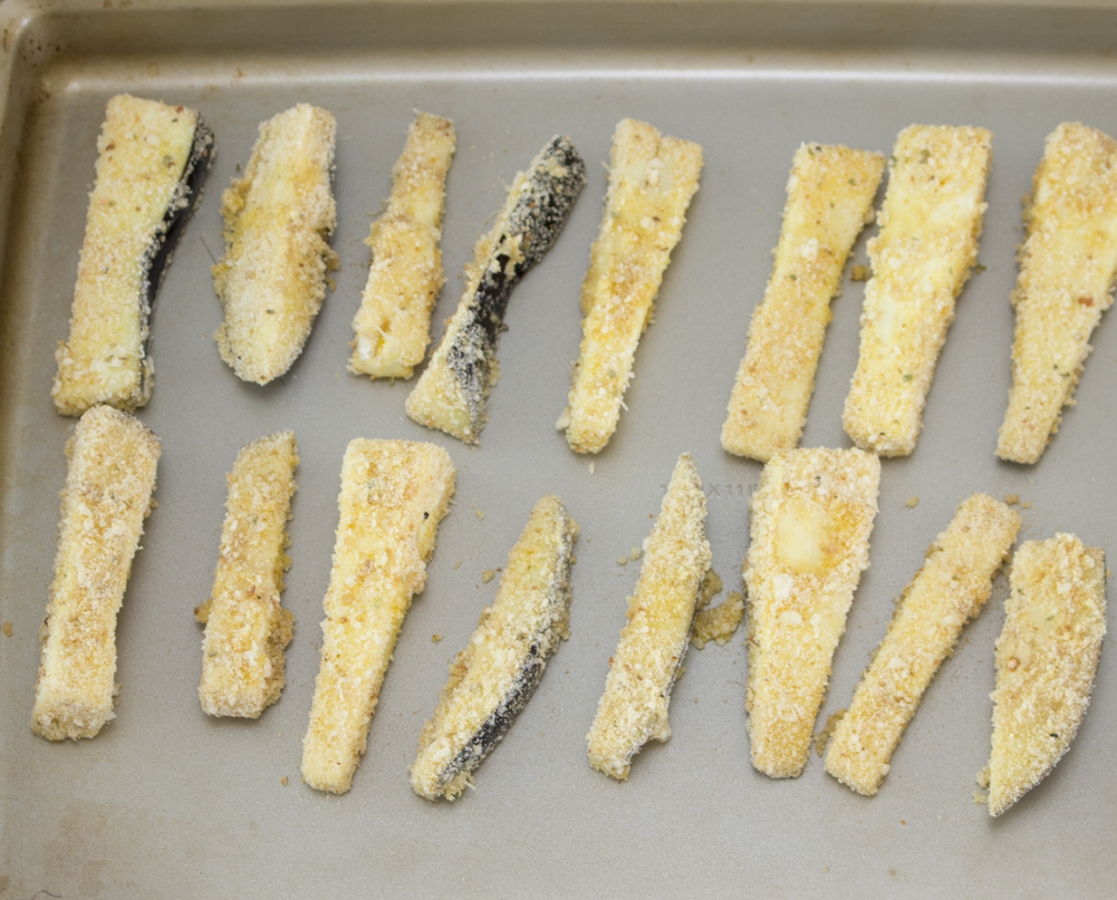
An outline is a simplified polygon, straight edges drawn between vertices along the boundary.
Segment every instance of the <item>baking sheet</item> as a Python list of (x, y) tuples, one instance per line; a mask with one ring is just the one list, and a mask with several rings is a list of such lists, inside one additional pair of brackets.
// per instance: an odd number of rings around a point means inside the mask
[[(793, 150), (805, 139), (889, 151), (898, 130), (913, 122), (984, 125), (995, 133), (981, 265), (959, 300), (913, 457), (885, 461), (871, 559), (852, 608), (819, 724), (847, 703), (901, 591), (960, 500), (975, 489), (1028, 501), (1021, 541), (1073, 529), (1090, 545), (1117, 548), (1112, 502), (1117, 332), (1104, 318), (1073, 409), (1038, 466), (1003, 465), (992, 454), (1007, 395), (1020, 205), (1048, 132), (1067, 119), (1117, 133), (1117, 69), (1098, 49), (1113, 26), (1106, 12), (1062, 5), (960, 8), (902, 4), (476, 4), (177, 9), (176, 5), (6, 4), (12, 65), (0, 155), (19, 158), (2, 184), (15, 184), (3, 273), (1, 617), (13, 630), (0, 638), (0, 896), (159, 897), (381, 894), (387, 896), (867, 896), (1106, 897), (1115, 871), (1117, 781), (1112, 774), (1117, 658), (1107, 638), (1090, 711), (1069, 754), (1042, 785), (996, 822), (972, 802), (974, 775), (988, 760), (993, 643), (1003, 621), (1004, 580), (926, 694), (876, 799), (858, 797), (826, 775), (815, 756), (800, 779), (775, 783), (750, 768), (745, 730), (743, 628), (726, 646), (691, 652), (671, 702), (671, 741), (646, 747), (621, 785), (588, 768), (584, 744), (639, 563), (617, 563), (645, 538), (678, 453), (693, 452), (709, 496), (708, 534), (726, 591), (740, 589), (749, 500), (761, 466), (722, 453), (718, 435), (752, 309), (764, 293)], [(164, 440), (157, 497), (119, 619), (119, 715), (94, 741), (48, 744), (28, 728), (71, 421), (55, 415), (49, 397), (55, 343), (64, 338), (104, 102), (120, 90), (199, 108), (216, 131), (217, 160), (158, 297), (153, 326), (156, 392), (140, 418)], [(402, 411), (410, 383), (371, 382), (345, 372), (350, 328), (370, 261), (363, 240), (390, 187), (390, 170), (416, 107), (455, 119), (459, 147), (449, 178), (442, 247), (447, 281), (434, 317), (439, 324), (457, 304), (463, 267), (514, 176), (555, 132), (568, 133), (588, 163), (589, 181), (555, 247), (514, 292), (480, 449), (414, 425)], [(342, 453), (355, 436), (427, 439), (447, 447), (458, 469), (457, 501), (441, 527), (426, 586), (407, 617), (351, 793), (326, 797), (299, 783), (299, 762), (318, 658)], [(302, 357), (281, 381), (265, 388), (240, 383), (218, 357), (212, 336), (221, 318), (208, 270), (222, 249), (219, 194), (247, 159), (259, 121), (299, 101), (323, 105), (338, 117), (336, 280)], [(617, 436), (597, 458), (576, 457), (556, 430), (580, 336), (578, 293), (601, 212), (611, 132), (628, 115), (705, 146), (703, 179), (641, 348)], [(412, 794), (406, 772), (451, 660), (496, 592), (481, 573), (500, 566), (542, 492), (558, 492), (581, 525), (570, 632), (526, 710), (459, 802), (430, 804)], [(191, 611), (210, 592), (228, 471), (243, 442), (284, 427), (296, 430), (301, 453), (285, 603), (297, 617), (283, 699), (255, 722), (207, 719), (197, 701), (202, 636)], [(862, 287), (847, 276), (828, 334), (803, 446), (848, 446), (839, 416), (856, 355)], [(865, 265), (866, 231), (851, 260)]]

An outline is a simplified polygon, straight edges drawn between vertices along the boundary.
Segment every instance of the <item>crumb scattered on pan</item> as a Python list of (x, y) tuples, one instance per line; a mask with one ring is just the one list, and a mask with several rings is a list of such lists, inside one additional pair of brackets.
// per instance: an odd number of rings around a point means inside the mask
[(13, 634), (13, 627), (11, 622), (4, 622), (0, 629), (6, 637), (11, 637)]
[(1014, 493), (1012, 493), (1005, 496), (1005, 503), (1011, 506), (1019, 504), (1020, 500), (1019, 495)]
[(282, 776), (280, 779), (280, 784), (283, 786), (287, 786), (289, 782), (288, 776)]
[(905, 506), (910, 509), (914, 508), (919, 505), (920, 499), (918, 496), (911, 496), (905, 501)]
[(630, 549), (629, 558), (630, 561), (636, 561), (640, 559), (643, 553), (642, 547), (634, 547)]
[(483, 583), (489, 583), (495, 578), (496, 572), (490, 569), (483, 572), (481, 577)]
[(692, 642), (697, 650), (702, 650), (707, 642), (713, 640), (720, 646), (725, 644), (735, 632), (743, 617), (744, 611), (744, 599), (742, 593), (734, 591), (722, 603), (714, 607), (701, 609), (696, 615), (691, 637)]
[(1032, 505), (1030, 501), (1021, 501), (1021, 508), (1026, 510), (1031, 509)]
[(436, 644), (441, 642), (443, 639), (443, 634), (436, 633), (431, 635), (431, 641)]
[(452, 567), (454, 570), (459, 569), (463, 562), (463, 559), (460, 558), (455, 561), (455, 562)]
[(852, 266), (850, 276), (852, 281), (857, 282), (862, 282), (867, 281), (870, 276), (870, 271), (868, 266), (858, 264)]
[(588, 470), (590, 475), (595, 474), (595, 463), (591, 461), (588, 465)]
[(484, 520), (485, 516), (484, 512), (479, 509), (475, 504), (474, 507), (474, 511), (476, 516), (478, 520)]

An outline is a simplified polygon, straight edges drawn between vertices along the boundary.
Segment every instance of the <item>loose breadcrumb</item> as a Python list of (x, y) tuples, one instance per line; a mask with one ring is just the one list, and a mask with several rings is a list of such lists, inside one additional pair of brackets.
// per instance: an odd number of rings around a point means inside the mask
[(724, 601), (716, 606), (701, 609), (696, 613), (691, 639), (696, 649), (702, 650), (708, 641), (713, 640), (720, 646), (725, 644), (733, 635), (743, 618), (745, 609), (743, 594), (734, 591)]
[(444, 185), (456, 144), (456, 135), (452, 120), (420, 112), (411, 125), (404, 149), (393, 169), (393, 185), (386, 212), (372, 225), (367, 243), (372, 252), (372, 262), (358, 313), (353, 322), (355, 337), (348, 370), (375, 377), (410, 378), (416, 365), (421, 362), (430, 341), (430, 317), (444, 280), (439, 245), (444, 202)]
[(398, 635), (413, 595), (422, 589), (426, 578), (426, 563), (433, 551), (437, 527), (447, 510), (454, 489), (455, 471), (447, 451), (432, 444), (406, 441), (354, 439), (348, 446), (342, 468), (339, 519), (329, 586), (325, 599), (324, 639), (308, 729), (304, 739), (302, 771), (305, 782), (318, 790), (346, 793), (366, 744), (368, 729)]
[(84, 412), (66, 449), (70, 464), (62, 496), (60, 534), (54, 574), (42, 632), (42, 649), (31, 724), (33, 732), (51, 740), (93, 738), (115, 714), (116, 624), (131, 567), (149, 510), (161, 448), (160, 440), (132, 416), (101, 404)]
[(1078, 123), (1063, 123), (1047, 139), (1044, 155), (1035, 173), (1032, 194), (1023, 213), (1028, 235), (1019, 253), (1020, 271), (1012, 299), (1017, 315), (1012, 356), (1012, 385), (1005, 417), (999, 432), (997, 456), (1020, 463), (1036, 463), (1058, 428), (1063, 406), (1070, 403), (1090, 348), (1089, 337), (1113, 299), (1112, 292), (1117, 274), (1117, 142), (1102, 132)]
[(58, 412), (76, 416), (100, 402), (131, 412), (147, 403), (153, 386), (153, 363), (147, 351), (152, 300), (178, 231), (196, 201), (199, 182), (208, 167), (213, 140), (212, 133), (195, 110), (120, 94), (109, 100), (97, 146), (96, 179), (90, 197), (72, 304), (69, 337), (55, 352), (58, 368), (51, 392)]
[(336, 226), (336, 206), (331, 191), (336, 123), (329, 111), (301, 103), (263, 123), (242, 178), (236, 178), (222, 196), (226, 255), (213, 269), (215, 290), (224, 308), (224, 321), (215, 335), (222, 359), (244, 380), (264, 385), (285, 373), (301, 353), (325, 296), (327, 269), (337, 268), (337, 258), (326, 242)]
[(858, 363), (845, 404), (843, 420), (844, 429), (859, 447), (887, 456), (910, 455), (922, 426), (922, 413), (938, 357), (955, 310), (955, 302), (975, 263), (986, 203), (982, 202), (991, 161), (992, 134), (983, 128), (913, 125), (900, 132), (893, 151), (889, 182), (879, 219), (880, 233), (867, 244), (874, 274), (865, 287)]
[(631, 759), (647, 741), (669, 739), (668, 708), (671, 690), (680, 673), (689, 640), (701, 584), (710, 567), (711, 553), (705, 534), (706, 500), (692, 456), (684, 453), (678, 460), (647, 545), (634, 595), (629, 599), (625, 625), (610, 663), (606, 683), (591, 730), (587, 736), (590, 766), (618, 780), (627, 780)]
[(776, 452), (766, 464), (751, 502), (751, 541), (744, 567), (749, 619), (749, 665), (746, 699), (752, 764), (770, 777), (794, 777), (800, 774), (808, 756), (814, 723), (827, 686), (833, 654), (845, 626), (846, 616), (862, 572), (868, 565), (869, 538), (877, 510), (880, 464), (877, 457), (859, 450), (802, 449)]
[(681, 237), (687, 207), (696, 190), (703, 161), (702, 148), (696, 143), (663, 135), (650, 124), (626, 118), (617, 125), (612, 146), (608, 189), (599, 234), (591, 250), (591, 261), (582, 286), (583, 339), (571, 379), (568, 407), (557, 423), (576, 452), (600, 452), (616, 429), (640, 337), (649, 323), (655, 299), (672, 252)]
[(450, 665), (450, 678), (443, 689), (436, 709), (420, 735), (418, 756), (410, 768), (412, 789), (427, 799), (456, 798), (472, 783), (472, 772), (503, 737), (539, 685), (547, 661), (569, 635), (570, 571), (577, 525), (556, 495), (546, 495), (535, 505), (522, 534), (511, 551), (493, 606), (484, 610), (469, 642)]
[(740, 363), (721, 435), (722, 447), (728, 452), (766, 461), (774, 451), (797, 446), (805, 423), (827, 324), (831, 318), (830, 301), (839, 291), (842, 273), (856, 237), (873, 217), (872, 202), (882, 177), (886, 160), (883, 154), (835, 146), (803, 143), (795, 154), (787, 187), (787, 199), (773, 268), (763, 300), (753, 313), (745, 356)]
[(258, 718), (265, 708), (278, 700), (285, 683), (285, 648), (292, 638), (293, 614), (280, 603), (284, 573), (291, 563), (285, 551), (289, 543), (287, 528), (295, 485), (294, 472), (298, 462), (294, 432), (285, 431), (251, 442), (240, 451), (228, 480), (228, 497), (213, 588), (210, 598), (195, 612), (197, 620), (206, 625), (199, 696), (203, 708), (208, 715)]
[(855, 692), (849, 710), (835, 730), (826, 757), (826, 771), (858, 793), (870, 796), (877, 792), (890, 767), (890, 758), (926, 689), (945, 658), (952, 653), (964, 625), (978, 614), (992, 591), (992, 579), (1007, 556), (1022, 522), (1018, 512), (984, 494), (975, 494), (961, 503), (947, 528), (936, 537), (919, 572), (901, 595), (887, 632)]
[(1043, 779), (1069, 749), (1088, 706), (1106, 627), (1105, 562), (1103, 550), (1086, 548), (1075, 535), (1061, 533), (1046, 541), (1029, 541), (1022, 544), (1014, 556), (1010, 574), (1010, 595), (1005, 604), (1005, 625), (995, 645), (996, 683), (994, 693), (992, 748), (988, 770), (989, 814), (999, 816)]

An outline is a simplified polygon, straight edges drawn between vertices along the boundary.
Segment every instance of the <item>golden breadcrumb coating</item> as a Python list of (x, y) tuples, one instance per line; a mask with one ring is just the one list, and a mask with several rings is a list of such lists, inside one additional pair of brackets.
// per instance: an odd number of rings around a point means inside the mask
[(408, 441), (355, 439), (349, 444), (343, 461), (338, 526), (329, 585), (324, 601), (323, 644), (308, 730), (304, 739), (302, 771), (305, 782), (318, 790), (346, 793), (365, 747), (368, 729), (398, 635), (413, 595), (422, 589), (439, 522), (447, 510), (454, 489), (455, 471), (448, 452), (432, 444)]
[(69, 463), (65, 487), (62, 493), (60, 535), (54, 575), (41, 636), (42, 648), (31, 726), (35, 733), (52, 740), (91, 738), (115, 715), (116, 623), (135, 554), (151, 504), (161, 447), (159, 439), (132, 416), (106, 406), (94, 406), (83, 414), (67, 447)]
[(421, 733), (417, 758), (410, 768), (412, 789), (425, 799), (456, 798), (472, 783), (472, 772), (507, 731), (538, 685), (547, 661), (569, 635), (570, 571), (578, 526), (555, 495), (546, 495), (537, 503), (520, 538), (510, 552), (493, 607), (484, 609), (469, 643), (450, 664), (450, 678), (442, 690), (437, 707)]
[(873, 218), (872, 203), (884, 172), (885, 155), (836, 145), (802, 144), (794, 156), (775, 261), (762, 303), (754, 309), (745, 353), (738, 370), (721, 435), (722, 447), (728, 452), (766, 462), (775, 450), (796, 448), (804, 427), (826, 329), (831, 318), (830, 301), (839, 291), (842, 273), (856, 237)]
[(901, 595), (887, 632), (855, 692), (850, 708), (837, 725), (825, 759), (826, 771), (860, 794), (875, 795), (889, 770), (889, 760), (932, 678), (945, 658), (951, 654), (965, 624), (979, 613), (991, 593), (993, 577), (1006, 558), (1022, 522), (1018, 512), (984, 494), (974, 494), (961, 503), (947, 528), (939, 534), (928, 551), (923, 566)]
[(1063, 123), (1047, 139), (1044, 155), (1035, 173), (1032, 192), (1023, 215), (1028, 234), (1019, 254), (1020, 270), (1012, 301), (1017, 315), (1012, 356), (1012, 385), (996, 452), (1000, 458), (1021, 463), (1036, 463), (1058, 428), (1063, 406), (1072, 403), (1072, 395), (1090, 350), (1089, 337), (1110, 304), (1117, 271), (1117, 142), (1102, 132), (1077, 123)]
[(372, 251), (372, 263), (358, 312), (353, 321), (355, 336), (348, 370), (375, 377), (409, 378), (422, 360), (430, 340), (430, 317), (444, 280), (439, 245), (444, 202), (444, 185), (456, 144), (456, 135), (452, 120), (420, 112), (410, 127), (405, 146), (393, 169), (393, 185), (386, 212), (373, 224), (366, 242)]
[(90, 199), (73, 300), (68, 340), (56, 349), (58, 371), (51, 391), (58, 412), (77, 416), (99, 402), (130, 411), (147, 404), (153, 385), (153, 365), (147, 353), (150, 309), (149, 281), (153, 256), (168, 230), (168, 216), (188, 209), (193, 195), (182, 179), (194, 149), (199, 116), (195, 110), (120, 94), (109, 100), (97, 147), (96, 178)]
[(752, 764), (770, 777), (796, 777), (806, 764), (814, 723), (827, 687), (833, 654), (845, 627), (846, 617), (862, 572), (869, 564), (869, 539), (877, 509), (880, 463), (877, 457), (859, 450), (801, 449), (775, 452), (764, 468), (751, 502), (751, 541), (744, 567), (749, 621), (749, 665), (746, 696)]
[(228, 497), (213, 588), (210, 598), (194, 612), (198, 621), (206, 625), (199, 695), (202, 707), (209, 715), (257, 718), (265, 708), (278, 700), (285, 683), (285, 649), (292, 636), (293, 614), (280, 604), (284, 574), (291, 562), (284, 549), (290, 544), (287, 529), (295, 486), (294, 472), (298, 462), (294, 432), (286, 431), (255, 440), (241, 449), (228, 480)]
[(645, 550), (634, 596), (629, 598), (625, 624), (611, 662), (604, 689), (592, 727), (587, 736), (590, 766), (620, 781), (628, 777), (631, 759), (648, 740), (666, 741), (670, 736), (668, 709), (670, 695), (689, 642), (700, 588), (711, 564), (711, 550), (705, 535), (706, 502), (701, 481), (691, 455), (680, 455)]
[(337, 258), (326, 242), (336, 225), (336, 206), (331, 191), (336, 123), (329, 111), (301, 103), (263, 123), (242, 178), (236, 178), (222, 196), (226, 255), (213, 269), (214, 286), (224, 308), (224, 321), (215, 335), (222, 359), (244, 380), (263, 385), (284, 374), (301, 353), (325, 296), (327, 270), (337, 266)]
[(874, 275), (866, 285), (861, 322), (860, 354), (844, 407), (843, 424), (848, 434), (860, 448), (891, 457), (911, 454), (922, 426), (922, 413), (938, 357), (955, 310), (955, 300), (975, 265), (985, 206), (983, 198), (991, 160), (992, 133), (982, 128), (913, 125), (900, 132), (893, 151), (889, 182), (879, 219), (880, 233), (867, 244)]
[(702, 148), (694, 142), (666, 136), (647, 123), (625, 118), (616, 127), (611, 153), (609, 182), (599, 234), (591, 250), (591, 261), (582, 286), (583, 340), (572, 374), (568, 405), (557, 424), (565, 430), (568, 443), (576, 452), (600, 452), (615, 431), (632, 371), (637, 344), (651, 317), (654, 301), (672, 252), (681, 237), (687, 207), (696, 190), (703, 161)]
[(992, 748), (988, 769), (989, 815), (998, 816), (1043, 779), (1068, 750), (1088, 706), (1106, 626), (1105, 563), (1103, 550), (1086, 548), (1075, 535), (1059, 533), (1049, 540), (1024, 542), (1014, 555), (1010, 576), (1011, 593), (1005, 604), (1006, 621), (995, 648), (996, 682), (994, 693)]

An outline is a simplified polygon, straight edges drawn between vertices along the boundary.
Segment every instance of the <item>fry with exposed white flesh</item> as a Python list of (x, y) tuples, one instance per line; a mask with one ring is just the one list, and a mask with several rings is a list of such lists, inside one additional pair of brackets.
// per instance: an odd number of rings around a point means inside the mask
[(861, 574), (869, 563), (869, 539), (877, 509), (880, 459), (861, 450), (801, 449), (775, 452), (766, 464), (751, 502), (751, 541), (745, 563), (749, 660), (746, 703), (752, 764), (772, 778), (798, 777), (807, 761), (814, 722), (827, 688), (833, 654), (845, 627), (847, 614)]
[(285, 572), (291, 562), (285, 551), (289, 543), (287, 528), (298, 460), (294, 432), (286, 431), (255, 440), (241, 449), (228, 479), (228, 495), (213, 588), (210, 598), (195, 610), (196, 620), (206, 625), (203, 646), (203, 661), (199, 697), (204, 710), (208, 715), (258, 718), (265, 708), (278, 700), (285, 683), (285, 649), (292, 636), (293, 614), (280, 604)]
[(1006, 622), (995, 647), (996, 683), (994, 693), (992, 748), (988, 771), (988, 808), (991, 816), (1000, 815), (1042, 780), (1068, 750), (1088, 706), (1106, 626), (1105, 559), (1103, 550), (1085, 547), (1075, 535), (1061, 533), (1048, 540), (1024, 542), (1014, 556), (1010, 576), (1010, 595), (1005, 604)]
[(876, 794), (890, 768), (889, 761), (924, 692), (945, 658), (952, 653), (964, 625), (981, 611), (992, 590), (992, 579), (1008, 555), (1021, 523), (1020, 515), (1006, 505), (984, 494), (973, 494), (960, 505), (948, 527), (936, 537), (918, 574), (902, 593), (887, 632), (855, 692), (850, 707), (835, 728), (825, 758), (826, 771), (858, 793), (870, 796)]
[(410, 769), (414, 792), (432, 801), (442, 797), (453, 800), (472, 784), (472, 773), (510, 728), (537, 688), (548, 660), (569, 635), (570, 572), (578, 527), (556, 495), (546, 495), (537, 503), (520, 538), (511, 551), (493, 607), (484, 609), (468, 645), (450, 665), (450, 677), (441, 693), (437, 707), (421, 733), (417, 758)]
[(130, 412), (146, 404), (151, 394), (154, 376), (152, 359), (148, 354), (149, 322), (155, 294), (169, 264), (173, 249), (197, 200), (211, 158), (214, 135), (197, 111), (121, 94), (110, 99), (97, 145), (96, 177), (89, 204), (72, 305), (69, 338), (56, 349), (57, 372), (51, 391), (57, 411), (67, 415), (77, 415), (102, 402)]
[(432, 444), (408, 441), (355, 439), (349, 443), (342, 466), (338, 526), (329, 585), (324, 601), (323, 644), (308, 730), (304, 739), (302, 771), (305, 782), (318, 790), (346, 793), (365, 747), (368, 730), (398, 635), (413, 595), (423, 588), (439, 522), (447, 510), (454, 489), (455, 471), (448, 452)]
[(671, 693), (689, 643), (699, 590), (711, 564), (711, 550), (705, 535), (706, 503), (701, 481), (691, 455), (683, 453), (678, 460), (646, 548), (634, 595), (629, 598), (625, 625), (611, 660), (606, 683), (591, 730), (587, 736), (590, 766), (618, 780), (627, 780), (632, 758), (648, 740), (666, 741), (670, 736), (668, 709)]
[(608, 187), (599, 234), (591, 250), (591, 261), (582, 286), (583, 337), (579, 357), (573, 369), (567, 407), (556, 424), (565, 431), (569, 446), (577, 452), (599, 452), (608, 442), (617, 427), (624, 394), (631, 379), (636, 348), (652, 314), (653, 305), (672, 253), (681, 236), (687, 208), (696, 190), (703, 161), (702, 147), (694, 142), (666, 136), (647, 123), (625, 118), (616, 127), (612, 146)]
[(31, 725), (34, 732), (50, 740), (93, 738), (114, 715), (117, 619), (146, 516), (150, 511), (161, 447), (159, 439), (132, 416), (101, 404), (84, 412), (66, 449), (69, 462), (65, 487), (62, 493), (60, 535), (46, 618), (41, 632), (42, 648)]
[(557, 238), (585, 182), (585, 164), (568, 138), (557, 135), (542, 149), (525, 172), (518, 173), (494, 226), (476, 244), (473, 261), (466, 268), (466, 289), (431, 360), (405, 403), (407, 414), (420, 425), (441, 430), (469, 444), (477, 444), (485, 421), (485, 403), (498, 374), (497, 346), (511, 292), (525, 274), (539, 262)]
[(855, 239), (873, 218), (872, 202), (882, 178), (885, 162), (883, 154), (837, 146), (804, 143), (796, 152), (787, 186), (787, 200), (773, 268), (762, 303), (754, 311), (749, 329), (747, 348), (738, 370), (721, 435), (722, 447), (728, 452), (766, 462), (775, 450), (796, 448), (804, 427), (826, 329), (831, 318), (830, 301), (839, 291), (842, 274)]
[(1117, 274), (1117, 142), (1102, 132), (1078, 123), (1064, 123), (1048, 136), (1044, 155), (1035, 173), (1032, 192), (1023, 215), (1028, 234), (1019, 254), (1020, 270), (1012, 300), (1017, 318), (1012, 356), (1012, 388), (996, 451), (999, 458), (1021, 463), (1036, 463), (1059, 426), (1063, 406), (1073, 403), (1072, 395), (1090, 350), (1089, 337), (1113, 299), (1112, 292)]
[(983, 200), (991, 159), (992, 134), (983, 128), (912, 125), (901, 132), (894, 147), (888, 187), (879, 218), (880, 234), (867, 243), (873, 274), (865, 288), (858, 362), (844, 406), (843, 428), (860, 448), (887, 456), (909, 455), (914, 449), (922, 423), (922, 414), (939, 353), (955, 311), (955, 301), (975, 264), (986, 205)]
[(358, 313), (353, 320), (354, 340), (348, 370), (373, 377), (411, 378), (415, 366), (421, 362), (430, 341), (431, 314), (444, 280), (439, 244), (443, 212), (445, 179), (456, 147), (456, 133), (451, 120), (420, 112), (410, 127), (404, 149), (393, 169), (393, 185), (386, 212), (373, 224), (366, 242), (372, 251), (372, 262)]
[(337, 258), (326, 242), (336, 226), (336, 206), (331, 190), (336, 124), (329, 111), (301, 103), (263, 123), (242, 178), (235, 178), (221, 197), (226, 255), (213, 269), (214, 286), (224, 309), (224, 321), (215, 335), (221, 357), (241, 379), (263, 385), (284, 374), (301, 353), (325, 296), (327, 270), (337, 268)]

